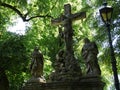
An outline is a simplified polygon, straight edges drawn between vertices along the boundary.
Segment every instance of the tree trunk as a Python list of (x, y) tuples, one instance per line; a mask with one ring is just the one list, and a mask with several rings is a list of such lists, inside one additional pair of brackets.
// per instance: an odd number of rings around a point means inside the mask
[(0, 90), (9, 90), (9, 83), (6, 73), (5, 75), (5, 70), (4, 70), (0, 68)]

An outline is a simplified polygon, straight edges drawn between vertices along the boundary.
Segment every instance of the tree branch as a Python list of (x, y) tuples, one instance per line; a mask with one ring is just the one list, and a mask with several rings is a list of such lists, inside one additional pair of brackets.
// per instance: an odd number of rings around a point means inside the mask
[(28, 21), (35, 18), (54, 18), (52, 16), (48, 15), (38, 15), (31, 17), (25, 20)]
[(15, 12), (21, 17), (23, 21), (29, 21), (35, 18), (39, 18), (37, 17), (42, 18), (53, 18), (53, 17), (47, 14), (48, 15), (38, 15), (27, 18), (27, 17), (29, 13), (29, 12), (25, 14), (21, 13), (20, 10), (19, 10), (15, 7), (11, 5), (4, 3), (0, 2), (0, 6), (1, 6), (11, 9)]

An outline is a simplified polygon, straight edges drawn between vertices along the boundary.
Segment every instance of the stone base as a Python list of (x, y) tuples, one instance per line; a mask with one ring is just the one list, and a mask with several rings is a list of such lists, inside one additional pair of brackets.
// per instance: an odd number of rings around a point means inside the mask
[(35, 83), (31, 82), (33, 83), (26, 83), (26, 84), (23, 88), (22, 90), (104, 90), (104, 85), (105, 85), (101, 80), (100, 78), (96, 77), (91, 77), (93, 78), (89, 77), (82, 77), (80, 81), (76, 81), (64, 82), (56, 82), (42, 83), (33, 82)]
[(69, 73), (71, 72), (67, 73), (63, 72), (65, 73), (58, 73), (54, 72), (56, 73), (53, 72), (50, 77), (49, 80), (49, 82), (55, 82), (59, 81), (60, 82), (64, 82), (68, 81), (66, 82), (73, 81), (80, 81), (80, 79), (81, 73), (74, 73), (76, 72)]
[(29, 80), (28, 81), (27, 83), (46, 83), (46, 79), (45, 81), (44, 77), (33, 77)]

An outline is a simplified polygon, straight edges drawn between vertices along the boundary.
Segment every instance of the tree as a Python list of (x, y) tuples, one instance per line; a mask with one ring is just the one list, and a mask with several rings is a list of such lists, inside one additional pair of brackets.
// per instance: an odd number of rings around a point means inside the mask
[[(10, 35), (6, 40), (4, 39), (5, 40), (0, 42), (2, 42), (0, 45), (0, 67), (3, 71), (4, 73), (3, 77), (5, 75), (7, 78), (6, 79), (9, 79), (10, 85), (11, 86), (11, 84), (16, 85), (18, 81), (22, 86), (22, 84), (25, 76), (26, 76), (28, 75), (24, 73), (28, 72), (27, 65), (28, 67), (28, 61), (29, 63), (28, 57), (27, 50), (25, 46), (25, 43), (23, 43), (24, 41), (24, 36), (15, 35), (10, 33), (9, 35)], [(1, 80), (5, 78), (3, 78), (1, 77)], [(14, 88), (15, 87), (10, 87), (10, 88)], [(1, 75), (3, 74), (1, 71)], [(13, 82), (14, 80), (14, 84)]]
[[(51, 19), (54, 18), (58, 17), (62, 12), (63, 14), (63, 4), (67, 3), (71, 3), (72, 5), (72, 12), (85, 11), (87, 12), (87, 16), (85, 20), (81, 21), (76, 22), (78, 23), (73, 23), (74, 35), (74, 45), (75, 57), (81, 62), (81, 66), (84, 70), (83, 60), (82, 62), (81, 53), (81, 48), (83, 44), (83, 38), (87, 37), (92, 40), (95, 40), (99, 48), (99, 61), (102, 71), (102, 73), (103, 77), (107, 75), (111, 76), (111, 69), (109, 69), (110, 63), (109, 50), (107, 40), (106, 29), (105, 31), (104, 24), (100, 21), (100, 17), (98, 14), (97, 9), (101, 6), (103, 2), (99, 0), (96, 1), (92, 0), (39, 0), (1, 0), (0, 3), (0, 51), (1, 49), (0, 55), (2, 55), (0, 59), (3, 62), (0, 62), (1, 66), (5, 68), (6, 75), (9, 80), (11, 90), (17, 90), (24, 81), (25, 80), (30, 76), (28, 73), (28, 68), (30, 61), (30, 55), (33, 50), (34, 46), (39, 46), (41, 51), (44, 55), (45, 61), (45, 76), (47, 77), (51, 70), (52, 70), (51, 63), (52, 61), (54, 64), (56, 53), (57, 53), (59, 49), (58, 44), (58, 37), (58, 33), (59, 33), (56, 27), (51, 25)], [(119, 34), (120, 33), (119, 28), (120, 23), (119, 22), (119, 13), (120, 1), (115, 1), (109, 0), (108, 3), (114, 7), (113, 22), (113, 24), (111, 28), (113, 29), (112, 34), (114, 42), (114, 45), (117, 61), (119, 60), (120, 49), (120, 45), (119, 40), (120, 39)], [(11, 22), (11, 18), (14, 18), (19, 17), (25, 22), (30, 22), (31, 26), (27, 28), (26, 29), (26, 34), (23, 36), (12, 34), (8, 32), (7, 31), (8, 26), (12, 24)], [(118, 63), (118, 69), (120, 66), (118, 61)], [(16, 66), (17, 65), (19, 61), (20, 64)], [(13, 75), (15, 75), (14, 79)], [(19, 54), (19, 59), (18, 57)], [(16, 73), (18, 74), (13, 74)], [(19, 82), (21, 83), (16, 83)]]

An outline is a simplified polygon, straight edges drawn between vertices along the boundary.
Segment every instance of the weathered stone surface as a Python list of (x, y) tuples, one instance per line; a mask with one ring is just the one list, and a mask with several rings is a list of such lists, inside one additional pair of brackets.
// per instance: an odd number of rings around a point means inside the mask
[(101, 71), (98, 63), (98, 57), (97, 59), (98, 52), (99, 54), (98, 48), (95, 42), (92, 42), (87, 38), (84, 39), (84, 44), (82, 49), (82, 53), (81, 53), (86, 65), (87, 70), (86, 73), (88, 75), (96, 75), (100, 76), (101, 75)]
[(28, 82), (29, 83), (46, 83), (46, 79), (45, 81), (44, 77), (40, 77), (36, 78), (37, 77), (33, 77), (29, 79)]
[(26, 84), (23, 88), (22, 90), (103, 90), (104, 89), (104, 85), (106, 85), (102, 82), (100, 77), (93, 77), (85, 76), (87, 77), (82, 77), (80, 81), (75, 81), (61, 82), (55, 82), (41, 83), (34, 83), (36, 82), (32, 83), (34, 82), (30, 83), (26, 83)]
[(53, 80), (53, 82), (56, 81), (77, 81), (81, 78), (79, 77), (82, 76), (81, 69), (78, 62), (74, 57), (73, 55), (70, 55), (70, 53), (66, 53), (66, 52), (62, 50), (62, 51), (59, 52), (56, 59), (54, 66), (55, 72), (51, 73), (50, 78), (51, 83)]
[[(51, 78), (49, 79), (52, 81), (72, 81), (77, 79), (78, 81), (79, 79), (79, 77), (83, 75), (82, 74), (81, 68), (78, 62), (74, 56), (73, 43), (73, 32), (74, 30), (72, 28), (72, 21), (79, 20), (77, 19), (82, 19), (86, 17), (86, 12), (81, 12), (73, 14), (72, 15), (71, 9), (71, 5), (69, 4), (65, 4), (64, 7), (64, 13), (58, 18), (51, 20), (52, 24), (56, 25), (60, 25), (64, 27), (64, 30), (60, 29), (59, 30), (60, 38), (60, 46), (62, 46), (61, 51), (60, 49), (56, 58), (55, 63), (53, 68), (55, 69), (55, 72), (50, 75)], [(61, 42), (62, 41), (63, 39), (63, 42)], [(61, 45), (62, 44), (64, 45)]]
[[(64, 31), (61, 30), (62, 36), (63, 37), (59, 37), (64, 40), (63, 45), (65, 45), (65, 47), (60, 50), (56, 56), (56, 59), (54, 64), (53, 65), (55, 70), (50, 76), (49, 82), (45, 83), (41, 81), (43, 80), (41, 78), (37, 78), (36, 75), (36, 74), (32, 76), (36, 77), (36, 78), (32, 78), (23, 86), (22, 90), (103, 90), (104, 86), (104, 84), (101, 80), (100, 74), (97, 75), (96, 73), (94, 74), (87, 74), (87, 76), (83, 76), (82, 73), (81, 68), (78, 61), (74, 56), (73, 43), (73, 35), (72, 22), (73, 21), (82, 17), (84, 18), (85, 14), (85, 12), (74, 14), (71, 13), (71, 6), (70, 4), (66, 4), (65, 6), (64, 4), (64, 14), (59, 18), (53, 20), (52, 23), (55, 24), (59, 24), (63, 26), (64, 27)], [(43, 75), (41, 74), (37, 75), (40, 77)], [(91, 72), (93, 72), (92, 69)], [(61, 44), (60, 45), (61, 47)]]
[(40, 52), (39, 51), (38, 47), (35, 47), (33, 52), (32, 55), (32, 59), (30, 67), (30, 69), (32, 77), (36, 77), (36, 78), (44, 76), (43, 75), (43, 71), (44, 63), (44, 59), (42, 53)]

